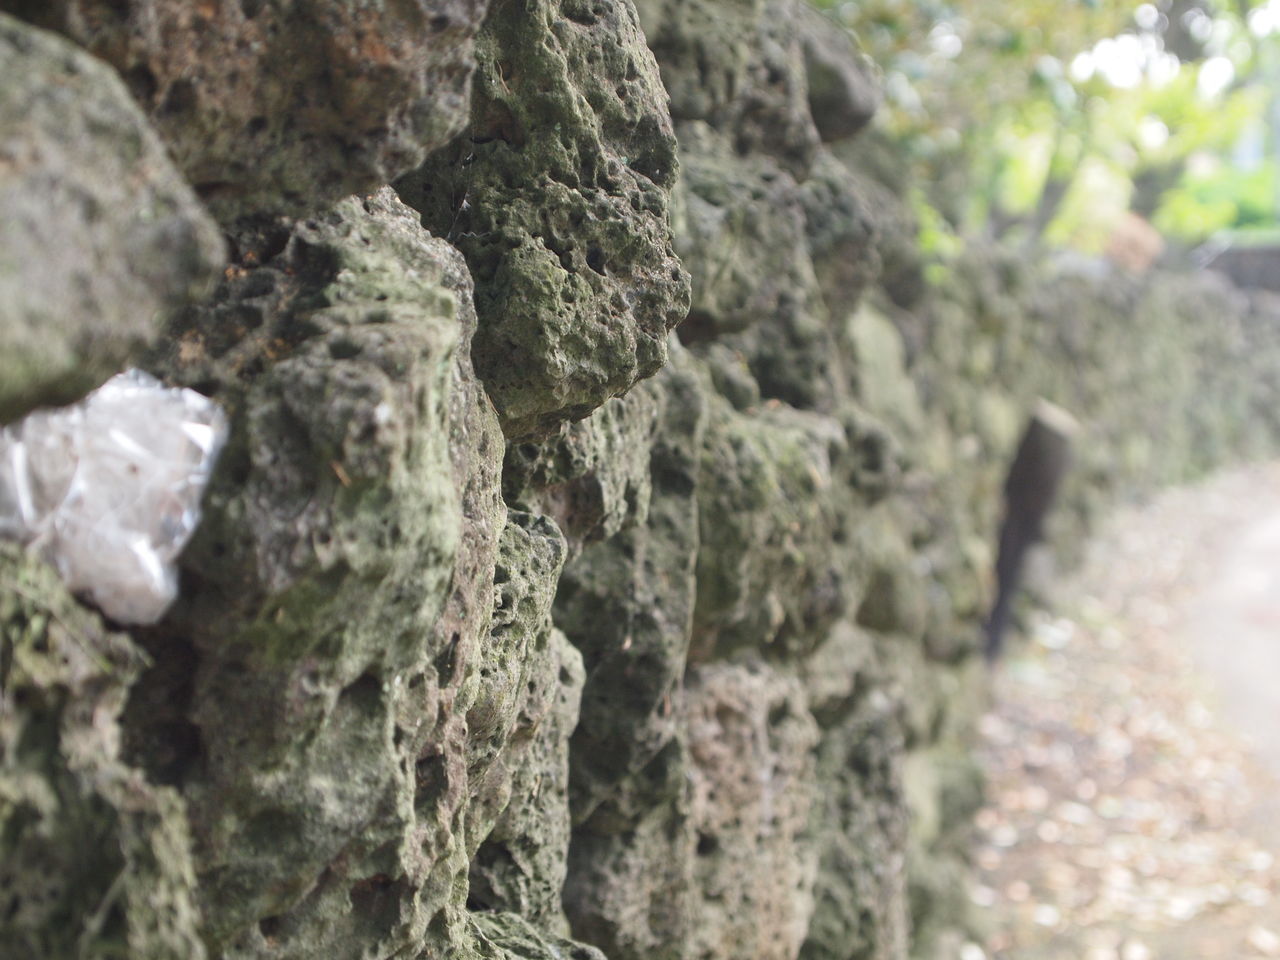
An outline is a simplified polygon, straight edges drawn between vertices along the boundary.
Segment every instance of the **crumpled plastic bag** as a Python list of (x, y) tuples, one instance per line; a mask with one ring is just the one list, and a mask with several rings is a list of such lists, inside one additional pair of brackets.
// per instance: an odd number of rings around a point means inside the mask
[(0, 431), (0, 536), (25, 543), (56, 567), (69, 588), (119, 623), (146, 624), (158, 621), (177, 594), (176, 559), (199, 523), (201, 498), (228, 432), (227, 417), (216, 403), (193, 390), (168, 387), (142, 371), (131, 370), (114, 377), (73, 407), (38, 411)]

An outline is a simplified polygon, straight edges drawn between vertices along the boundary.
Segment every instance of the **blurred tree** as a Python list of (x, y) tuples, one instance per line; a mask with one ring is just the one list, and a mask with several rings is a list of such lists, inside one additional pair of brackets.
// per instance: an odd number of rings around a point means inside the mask
[[(855, 31), (866, 49), (885, 71), (886, 106), (880, 121), (918, 166), (926, 198), (956, 230), (1024, 235), (1101, 251), (1111, 222), (1131, 210), (1176, 237), (1193, 242), (1224, 226), (1275, 221), (1275, 158), (1280, 139), (1280, 101), (1270, 92), (1280, 80), (1280, 0), (1161, 0), (1160, 4), (1115, 0), (1036, 0), (1000, 5), (984, 0), (814, 0)], [(1252, 159), (1238, 155), (1251, 136), (1256, 143)]]

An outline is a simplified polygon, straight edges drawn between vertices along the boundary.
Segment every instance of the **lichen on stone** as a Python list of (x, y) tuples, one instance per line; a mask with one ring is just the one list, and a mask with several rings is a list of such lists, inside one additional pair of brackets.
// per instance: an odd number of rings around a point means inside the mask
[(155, 785), (121, 758), (119, 717), (130, 687), (147, 663), (146, 655), (124, 635), (108, 630), (99, 617), (76, 603), (51, 569), (15, 545), (0, 542), (0, 759), (0, 954), (15, 957), (126, 956), (160, 960), (200, 960), (207, 954), (199, 933), (200, 905), (183, 802), (171, 788)]
[[(416, 216), (388, 191), (343, 202), (312, 221), (258, 221), (235, 236), (237, 259), (214, 303), (186, 317), (155, 364), (172, 378), (215, 394), (231, 415), (233, 432), (206, 503), (206, 519), (183, 563), (189, 583), (180, 606), (147, 644), (159, 662), (154, 678), (176, 715), (165, 722), (194, 730), (195, 749), (162, 772), (189, 797), (204, 908), (204, 937), (219, 950), (233, 956), (305, 956), (417, 945), (435, 914), (456, 903), (454, 889), (467, 864), (461, 835), (450, 840), (457, 804), (430, 757), (462, 748), (447, 741), (449, 716), (467, 671), (450, 668), (452, 655), (464, 662), (474, 638), (433, 635), (432, 625), (449, 609), (462, 625), (476, 596), (449, 605), (463, 524), (473, 533), (494, 526), (500, 505), (474, 490), (451, 456), (450, 442), (481, 441), (484, 397), (459, 385), (457, 354), (465, 350), (467, 293), (457, 252), (423, 232)], [(192, 656), (198, 666), (186, 687), (164, 693), (166, 662)], [(162, 711), (134, 714), (139, 753), (164, 732)]]
[[(887, 960), (941, 954), (967, 924), (965, 831), (981, 792), (967, 748), (986, 687), (974, 646), (989, 600), (1001, 481), (1027, 412), (1040, 394), (1074, 410), (1090, 430), (1052, 535), (1068, 556), (1108, 502), (1247, 452), (1273, 452), (1279, 434), (1280, 304), (1201, 277), (1129, 277), (1069, 255), (1043, 262), (975, 242), (925, 265), (905, 156), (882, 129), (862, 128), (877, 97), (872, 73), (833, 21), (790, 0), (12, 0), (4, 6), (74, 37), (123, 76), (30, 26), (0, 17), (0, 45), (22, 69), (0, 93), (14, 132), (0, 147), (0, 198), (21, 214), (0, 224), (0, 261), (23, 243), (9, 301), (21, 308), (1, 334), (0, 415), (91, 387), (162, 328), (142, 365), (225, 405), (234, 429), (182, 568), (180, 605), (158, 625), (115, 634), (28, 557), (0, 545), (0, 955), (278, 960), (406, 957), (421, 960)], [(220, 242), (161, 150), (163, 142), (224, 224), (232, 258), (216, 291), (201, 295)]]
[(556, 597), (556, 621), (583, 654), (587, 675), (581, 719), (572, 737), (571, 798), (575, 820), (584, 821), (598, 805), (644, 768), (676, 736), (680, 726), (678, 698), (688, 650), (695, 594), (694, 569), (699, 540), (697, 496), (701, 467), (699, 454), (708, 420), (708, 398), (690, 355), (676, 344), (671, 365), (639, 390), (657, 401), (656, 428), (643, 454), (649, 485), (646, 514), (613, 537), (588, 546), (567, 564)]
[(10, 5), (39, 25), (61, 31), (116, 68), (154, 124), (178, 166), (222, 222), (247, 214), (310, 214), (352, 193), (374, 190), (422, 161), (430, 150), (446, 144), (464, 124), (473, 62), (472, 39), (484, 12), (484, 0), (364, 0), (358, 3), (252, 0), (193, 3), (181, 0), (58, 0), (34, 4), (12, 0)]
[(697, 575), (698, 592), (693, 624), (692, 659), (703, 660), (743, 647), (763, 647), (775, 643), (779, 655), (811, 646), (822, 634), (823, 627), (841, 613), (845, 592), (840, 588), (844, 577), (831, 535), (840, 526), (839, 507), (832, 500), (835, 478), (848, 450), (848, 439), (840, 423), (821, 415), (778, 407), (743, 415), (721, 401), (713, 406), (703, 453), (699, 508), (700, 541)]
[(0, 425), (36, 407), (69, 404), (138, 357), (161, 332), (165, 317), (207, 293), (224, 258), (221, 238), (117, 75), (111, 69), (63, 39), (0, 13), (0, 127), (8, 132), (0, 153), (0, 388)]
[(666, 359), (666, 334), (688, 311), (688, 280), (671, 247), (666, 200), (676, 174), (675, 145), (664, 93), (629, 0), (544, 0), (534, 5), (500, 0), (491, 9), (477, 44), (478, 69), (467, 135), (396, 185), (407, 201), (422, 212), (424, 224), (462, 249), (476, 281), (480, 327), (474, 345), (476, 368), (497, 407), (509, 438), (546, 434), (562, 421), (578, 419), (659, 369)]

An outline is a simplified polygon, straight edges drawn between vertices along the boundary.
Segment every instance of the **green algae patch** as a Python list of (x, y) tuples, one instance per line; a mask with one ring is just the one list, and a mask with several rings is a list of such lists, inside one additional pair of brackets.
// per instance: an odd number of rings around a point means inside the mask
[(130, 685), (147, 664), (147, 657), (126, 636), (108, 630), (99, 617), (77, 603), (61, 585), (55, 572), (13, 546), (0, 543), (0, 913), (0, 955), (19, 957), (137, 958), (141, 960), (181, 960), (206, 956), (199, 937), (194, 874), (183, 802), (171, 789), (155, 786), (121, 759), (119, 717)]
[(548, 433), (561, 421), (579, 419), (638, 380), (653, 375), (667, 359), (666, 334), (688, 311), (689, 281), (672, 248), (666, 203), (676, 174), (675, 141), (661, 83), (630, 3), (619, 0), (545, 0), (533, 5), (504, 0), (493, 5), (477, 42), (477, 68), (470, 127), (464, 137), (395, 185), (407, 202), (422, 212), (424, 224), (462, 249), (476, 282), (480, 326), (474, 344), (475, 365), (497, 407), (509, 438)]
[(468, 857), (452, 825), (458, 811), (440, 744), (448, 738), (463, 670), (475, 637), (462, 614), (443, 637), (434, 626), (453, 614), (451, 587), (471, 589), (475, 575), (454, 568), (486, 557), (486, 529), (497, 535), (502, 507), (470, 481), (479, 474), (496, 490), (498, 445), (457, 463), (452, 446), (464, 431), (475, 442), (485, 435), (486, 404), (471, 382), (465, 347), (474, 324), (466, 272), (456, 251), (425, 233), (416, 216), (388, 191), (344, 201), (311, 221), (254, 221), (234, 235), (238, 256), (215, 300), (176, 324), (168, 351), (154, 362), (171, 377), (218, 396), (232, 419), (233, 433), (206, 500), (206, 519), (184, 558), (185, 591), (170, 620), (144, 638), (158, 665), (144, 678), (145, 696), (171, 711), (131, 711), (130, 735), (145, 756), (171, 725), (191, 731), (193, 750), (164, 774), (178, 783), (190, 807), (207, 940), (226, 957), (305, 957), (397, 951), (421, 943), (434, 916), (452, 906)]

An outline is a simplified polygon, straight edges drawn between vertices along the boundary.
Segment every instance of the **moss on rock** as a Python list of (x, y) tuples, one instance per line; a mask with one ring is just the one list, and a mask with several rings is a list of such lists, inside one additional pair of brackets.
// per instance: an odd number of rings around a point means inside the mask
[(468, 135), (396, 185), (431, 229), (457, 243), (475, 276), (481, 325), (474, 345), (476, 366), (499, 411), (509, 438), (548, 434), (560, 421), (579, 419), (638, 380), (653, 375), (666, 360), (666, 334), (688, 310), (688, 279), (672, 250), (666, 208), (676, 171), (675, 144), (663, 89), (628, 0), (543, 0), (535, 5), (500, 0), (491, 9), (478, 42), (478, 68)]
[(472, 41), (485, 9), (485, 0), (374, 0), (300, 3), (287, 0), (199, 3), (177, 0), (8, 0), (5, 5), (42, 26), (60, 30), (117, 69), (156, 128), (182, 172), (224, 223), (247, 214), (312, 214), (355, 192), (374, 190), (422, 162), (427, 153), (449, 142), (465, 124), (473, 61)]
[[(234, 431), (206, 500), (206, 520), (186, 556), (184, 602), (147, 643), (159, 661), (190, 655), (197, 666), (184, 688), (168, 686), (161, 668), (151, 697), (172, 704), (171, 722), (192, 728), (194, 750), (162, 775), (178, 783), (191, 806), (207, 940), (226, 956), (310, 956), (401, 949), (421, 941), (432, 918), (452, 906), (469, 856), (453, 826), (466, 797), (451, 722), (477, 639), (457, 627), (487, 630), (486, 597), (473, 580), (492, 577), (484, 541), (501, 527), (496, 432), (484, 453), (484, 397), (467, 387), (457, 354), (466, 350), (468, 291), (457, 253), (425, 233), (411, 211), (386, 192), (345, 201), (315, 221), (261, 221), (236, 236), (237, 260), (217, 298), (173, 331), (171, 352), (156, 361), (171, 377), (214, 394), (230, 412)], [(165, 734), (154, 712), (137, 713), (139, 752)], [(450, 636), (432, 631), (443, 614), (456, 624)], [(450, 443), (466, 443), (470, 452), (456, 464)], [(476, 467), (494, 492), (474, 488)], [(464, 528), (481, 539), (460, 549)]]
[(69, 595), (54, 570), (14, 546), (0, 543), (0, 756), (4, 759), (0, 782), (0, 954), (16, 957), (135, 957), (139, 960), (199, 960), (207, 955), (198, 933), (200, 911), (184, 805), (172, 789), (155, 785), (121, 758), (119, 717), (130, 686), (147, 664), (146, 655), (123, 634), (113, 632)]
[(106, 66), (59, 37), (0, 14), (0, 126), (7, 134), (0, 152), (0, 386), (0, 425), (38, 406), (70, 403), (120, 370), (158, 336), (168, 315), (203, 295), (213, 283), (223, 259), (222, 243), (215, 227), (173, 165), (119, 78)]

